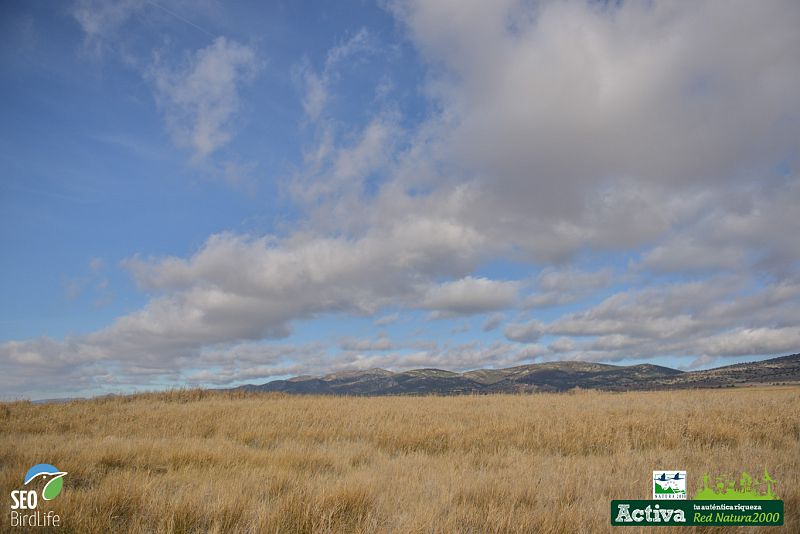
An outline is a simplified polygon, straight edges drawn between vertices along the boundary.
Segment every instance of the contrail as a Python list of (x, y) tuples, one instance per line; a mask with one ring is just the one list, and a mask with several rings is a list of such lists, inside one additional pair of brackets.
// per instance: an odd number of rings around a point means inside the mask
[(172, 11), (156, 3), (151, 0), (147, 0), (149, 4), (150, 4), (160, 9), (178, 19), (186, 23), (210, 36), (216, 38), (214, 37), (218, 37), (212, 33), (204, 28), (196, 24)]

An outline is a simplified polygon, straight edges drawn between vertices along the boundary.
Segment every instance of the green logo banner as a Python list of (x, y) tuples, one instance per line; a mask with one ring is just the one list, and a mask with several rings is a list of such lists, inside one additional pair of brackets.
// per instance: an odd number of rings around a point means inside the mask
[(691, 526), (705, 525), (714, 526), (782, 526), (784, 522), (784, 502), (780, 500), (611, 500), (611, 526), (674, 526), (678, 525)]
[(768, 500), (779, 499), (775, 486), (775, 481), (765, 469), (761, 479), (752, 477), (748, 472), (742, 472), (737, 482), (734, 476), (726, 474), (721, 474), (712, 479), (708, 473), (703, 476), (703, 486), (695, 493), (694, 500)]

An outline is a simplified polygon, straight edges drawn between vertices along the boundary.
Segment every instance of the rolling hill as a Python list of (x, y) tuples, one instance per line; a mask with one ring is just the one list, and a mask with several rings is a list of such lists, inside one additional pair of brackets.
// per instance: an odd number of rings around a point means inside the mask
[(796, 383), (800, 382), (800, 353), (761, 361), (737, 364), (706, 370), (687, 372), (650, 364), (623, 366), (576, 361), (550, 362), (526, 365), (503, 369), (479, 369), (461, 373), (437, 369), (421, 369), (399, 372), (378, 369), (340, 372), (318, 377), (302, 376), (284, 380), (277, 380), (258, 385), (246, 385), (235, 389), (303, 394), (364, 395), (463, 394), (547, 392), (565, 391), (576, 388), (615, 391), (734, 387), (739, 386)]

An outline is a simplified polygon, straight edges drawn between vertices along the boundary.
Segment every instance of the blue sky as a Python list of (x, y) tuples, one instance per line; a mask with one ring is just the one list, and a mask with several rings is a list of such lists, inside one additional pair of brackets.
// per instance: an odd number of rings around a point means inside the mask
[(0, 388), (6, 398), (87, 395), (189, 385), (220, 387), (345, 369), (438, 367), (457, 370), (569, 359), (626, 364), (646, 361), (684, 369), (703, 368), (797, 352), (800, 347), (800, 182), (796, 173), (800, 151), (800, 9), (795, 2), (549, 2), (497, 1), (267, 2), (82, 0), (70, 3), (16, 3), (1, 7), (0, 238)]

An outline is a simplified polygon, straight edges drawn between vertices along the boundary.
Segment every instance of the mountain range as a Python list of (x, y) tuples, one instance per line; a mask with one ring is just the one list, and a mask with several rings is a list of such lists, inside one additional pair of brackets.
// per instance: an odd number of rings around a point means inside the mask
[(577, 361), (564, 361), (531, 364), (502, 369), (480, 369), (460, 373), (437, 369), (421, 369), (399, 372), (377, 369), (339, 372), (318, 377), (304, 376), (268, 382), (260, 385), (245, 385), (235, 389), (303, 394), (367, 395), (414, 395), (435, 394), (442, 395), (504, 393), (555, 392), (577, 388), (613, 391), (709, 388), (800, 383), (800, 353), (766, 360), (732, 365), (712, 369), (687, 372), (650, 364), (623, 366)]

